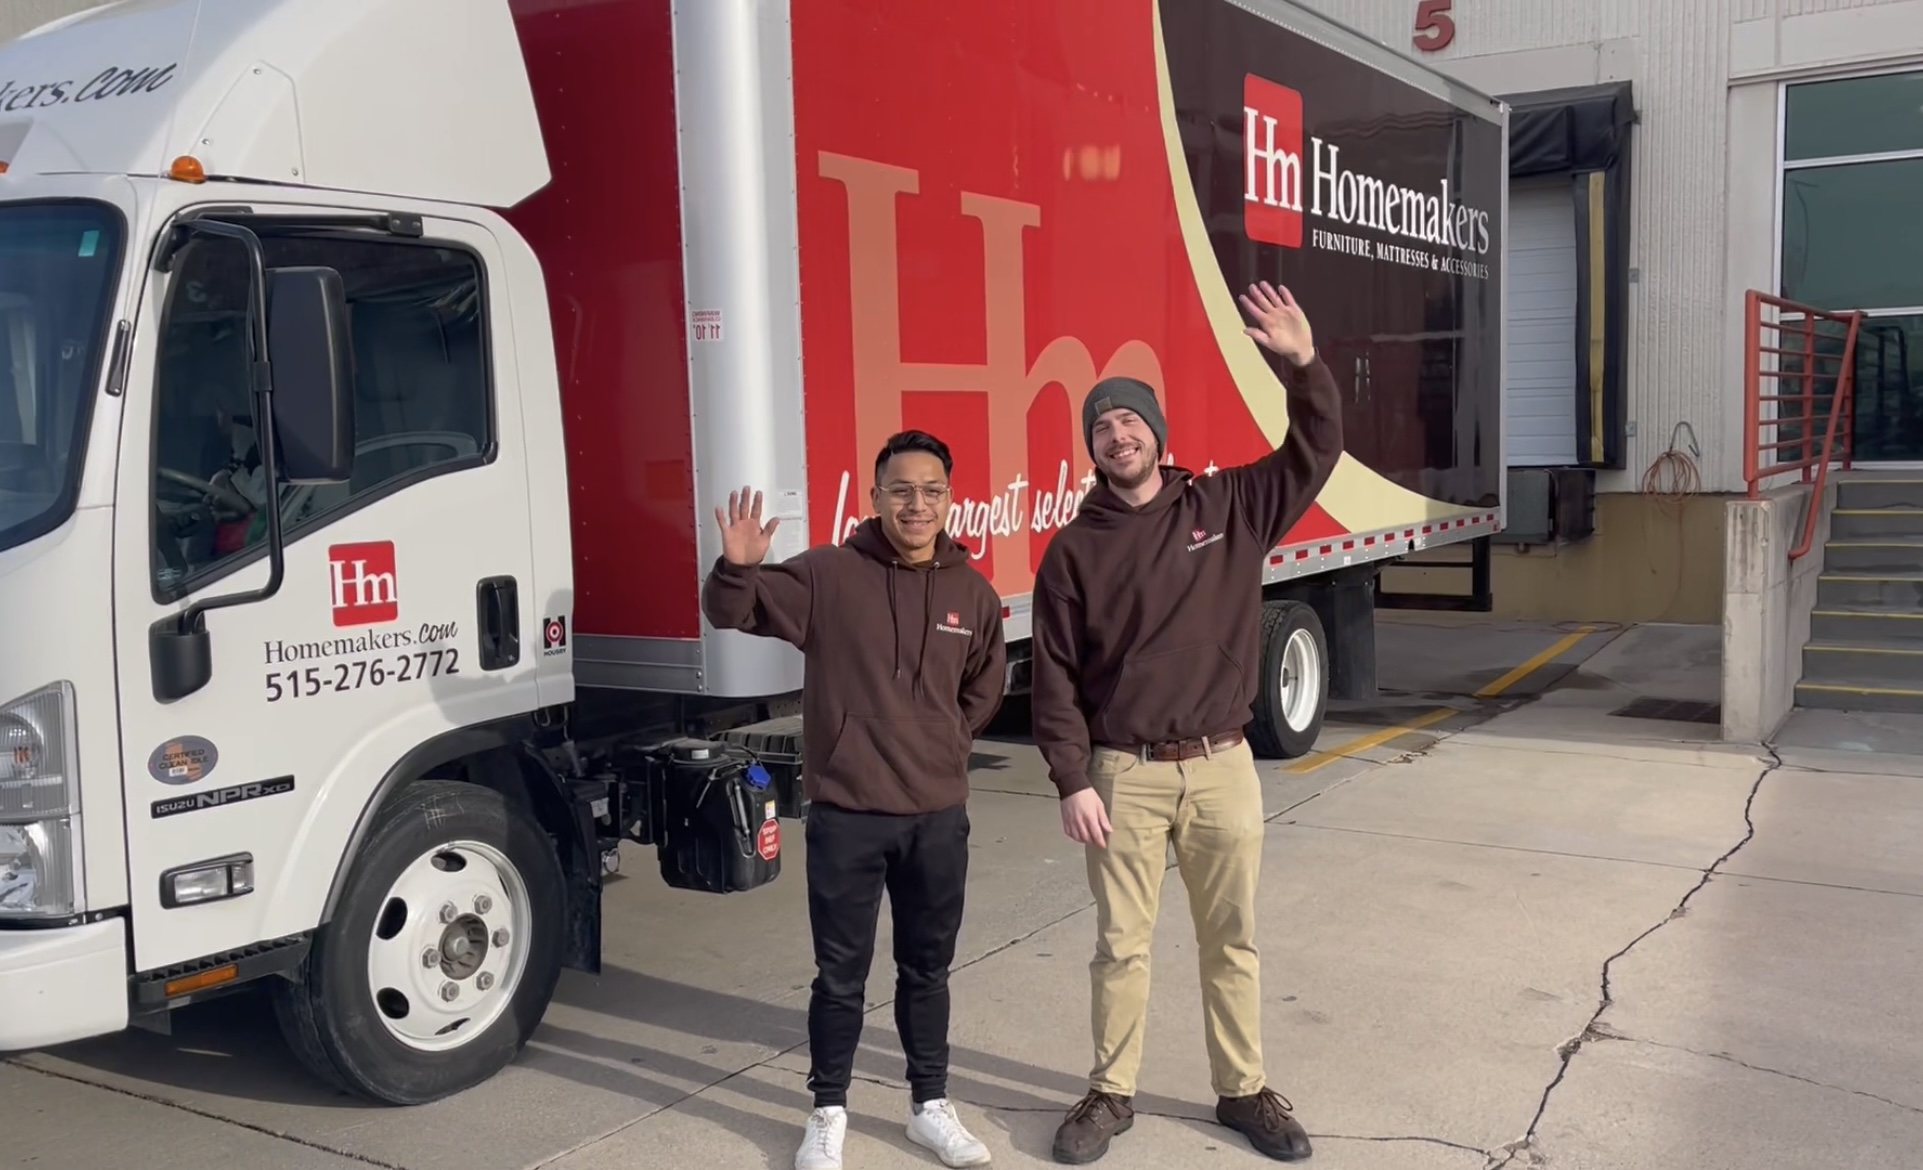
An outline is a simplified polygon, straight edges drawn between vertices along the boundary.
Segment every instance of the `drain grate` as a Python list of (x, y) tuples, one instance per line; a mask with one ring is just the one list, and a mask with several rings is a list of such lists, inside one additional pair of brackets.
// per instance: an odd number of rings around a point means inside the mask
[(1645, 697), (1637, 699), (1609, 714), (1614, 717), (1710, 724), (1719, 724), (1721, 720), (1721, 703)]

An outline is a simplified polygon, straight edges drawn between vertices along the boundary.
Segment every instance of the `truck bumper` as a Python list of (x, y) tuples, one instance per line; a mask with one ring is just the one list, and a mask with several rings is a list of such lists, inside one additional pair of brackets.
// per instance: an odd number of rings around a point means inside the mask
[(125, 1029), (129, 1016), (126, 926), (117, 918), (80, 926), (40, 930), (0, 931), (0, 1052), (45, 1047)]

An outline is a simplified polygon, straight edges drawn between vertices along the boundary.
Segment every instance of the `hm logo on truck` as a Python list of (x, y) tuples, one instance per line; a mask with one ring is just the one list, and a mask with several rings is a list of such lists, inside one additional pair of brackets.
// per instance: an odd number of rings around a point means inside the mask
[(399, 615), (395, 549), (392, 542), (368, 542), (331, 546), (328, 551), (333, 624), (338, 628), (396, 621)]
[(1302, 188), (1303, 100), (1299, 92), (1249, 73), (1244, 79), (1245, 233), (1253, 240), (1296, 249), (1302, 246)]

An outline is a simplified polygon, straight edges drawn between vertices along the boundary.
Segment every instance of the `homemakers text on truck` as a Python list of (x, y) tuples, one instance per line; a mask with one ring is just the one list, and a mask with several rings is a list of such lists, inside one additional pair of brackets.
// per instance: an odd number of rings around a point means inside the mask
[(599, 969), (601, 880), (624, 839), (655, 847), (663, 880), (694, 891), (750, 891), (779, 876), (783, 823), (806, 813), (800, 774), (800, 726), (798, 653), (702, 623), (698, 589), (719, 548), (712, 507), (743, 482), (766, 489), (781, 524), (774, 557), (847, 536), (864, 514), (874, 453), (890, 431), (921, 426), (957, 453), (951, 526), (1003, 597), (1011, 694), (1027, 689), (1030, 591), (1041, 553), (1093, 483), (1075, 409), (1096, 378), (1128, 373), (1162, 395), (1173, 461), (1204, 475), (1273, 450), (1289, 425), (1276, 373), (1249, 338), (1232, 293), (1264, 279), (1293, 287), (1342, 386), (1349, 449), (1308, 514), (1269, 558), (1252, 744), (1270, 758), (1309, 751), (1327, 699), (1374, 692), (1374, 579), (1389, 559), (1500, 527), (1507, 109), (1286, 0), (600, 0), (145, 0), (82, 12), (0, 46), (0, 614), (0, 1051), (165, 1023), (170, 1009), (262, 980), (295, 1054), (321, 1077), (383, 1103), (424, 1103), (480, 1082), (514, 1058), (542, 1016), (563, 966)]

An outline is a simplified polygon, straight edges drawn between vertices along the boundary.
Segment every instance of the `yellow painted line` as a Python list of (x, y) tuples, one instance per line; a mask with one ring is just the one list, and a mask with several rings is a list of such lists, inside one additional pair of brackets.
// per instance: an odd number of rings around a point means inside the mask
[(1515, 684), (1572, 648), (1595, 630), (1594, 626), (1583, 626), (1474, 693), (1477, 698), (1490, 698), (1498, 696)]
[(1302, 759), (1284, 770), (1294, 774), (1307, 774), (1358, 752), (1365, 751), (1427, 727), (1459, 713), (1456, 708), (1439, 708), (1393, 726), (1376, 731), (1341, 744), (1328, 751), (1315, 753)]
[(1798, 689), (1851, 694), (1897, 696), (1923, 698), (1923, 690), (1903, 688), (1870, 687), (1864, 686), (1810, 683), (1797, 683)]
[[(1432, 710), (1398, 724), (1369, 733), (1338, 745), (1331, 749), (1306, 756), (1284, 769), (1291, 774), (1306, 774), (1343, 759), (1429, 727), (1461, 712), (1457, 709), (1445, 707)], [(1583, 626), (1474, 693), (1477, 698), (1487, 698), (1499, 695), (1576, 645), (1595, 630), (1595, 626)]]

